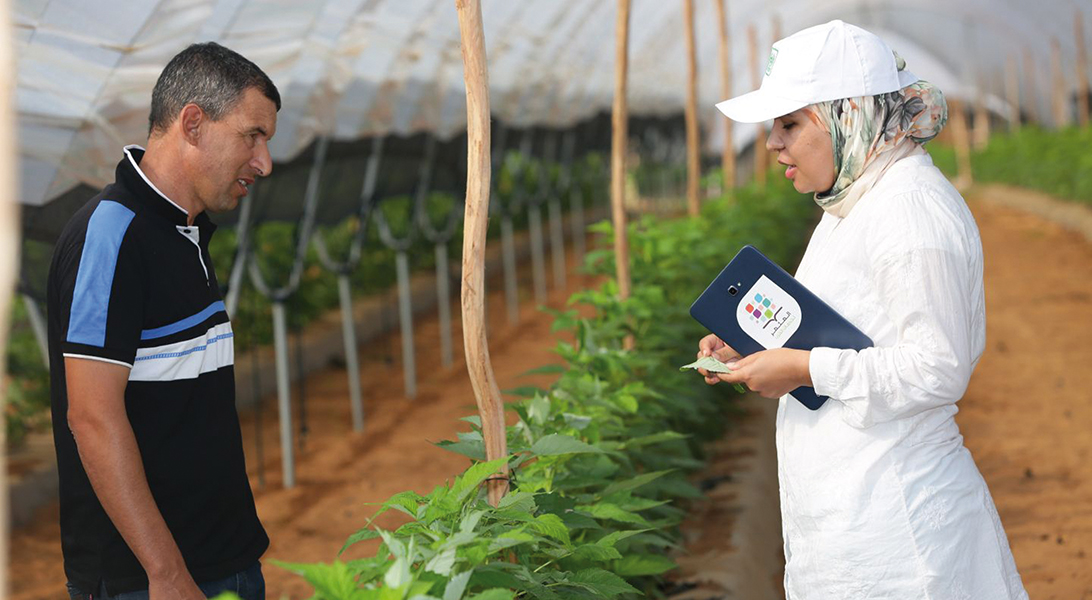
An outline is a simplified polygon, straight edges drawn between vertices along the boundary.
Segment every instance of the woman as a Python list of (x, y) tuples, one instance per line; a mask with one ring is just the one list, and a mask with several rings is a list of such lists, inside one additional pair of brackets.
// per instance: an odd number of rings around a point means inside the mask
[[(717, 105), (731, 119), (752, 123), (775, 119), (767, 144), (799, 192), (812, 194), (824, 211), (796, 274), (800, 281), (874, 340), (875, 347), (860, 351), (829, 348), (765, 350), (742, 358), (713, 335), (699, 342), (699, 356), (714, 355), (735, 365), (732, 374), (704, 374), (708, 383), (742, 383), (765, 397), (780, 399), (777, 417), (778, 470), (786, 560), (785, 585), (788, 599), (893, 599), (998, 600), (1027, 598), (987, 486), (964, 445), (953, 417), (985, 344), (985, 321), (981, 243), (975, 222), (960, 195), (935, 168), (923, 147), (946, 123), (946, 106), (940, 91), (906, 71), (903, 61), (876, 36), (838, 20), (800, 32), (774, 44), (761, 89)], [(813, 412), (786, 394), (801, 385), (831, 399)]]

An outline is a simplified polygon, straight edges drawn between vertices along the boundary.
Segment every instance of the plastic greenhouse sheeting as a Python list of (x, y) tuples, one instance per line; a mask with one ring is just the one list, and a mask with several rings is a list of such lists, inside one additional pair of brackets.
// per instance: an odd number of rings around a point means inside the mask
[[(17, 0), (15, 6), (18, 82), (17, 89), (21, 166), (21, 203), (40, 207), (82, 183), (94, 190), (110, 180), (122, 145), (146, 139), (149, 95), (162, 66), (189, 42), (215, 40), (240, 52), (265, 69), (281, 90), (284, 102), (272, 148), (276, 161), (297, 158), (319, 134), (340, 143), (380, 134), (428, 132), (448, 141), (461, 132), (465, 123), (465, 105), (455, 0), (128, 0), (124, 3), (83, 0)], [(1073, 90), (1074, 55), (1073, 18), (1079, 8), (1092, 20), (1092, 2), (1069, 0), (889, 0), (728, 0), (734, 89), (738, 93), (752, 89), (747, 29), (755, 26), (759, 45), (757, 60), (763, 64), (776, 27), (783, 35), (838, 17), (876, 31), (906, 59), (910, 69), (954, 97), (976, 95), (981, 84), (994, 111), (1007, 110), (1002, 99), (1004, 62), (1030, 52), (1041, 69), (1035, 77), (1040, 114), (1047, 114), (1051, 38), (1059, 39), (1067, 85)], [(496, 118), (516, 128), (537, 125), (565, 127), (611, 108), (615, 4), (613, 0), (483, 0), (492, 106)], [(633, 115), (667, 115), (681, 112), (687, 94), (681, 0), (633, 0), (630, 42), (630, 110)], [(723, 121), (712, 105), (722, 99), (715, 0), (694, 0), (699, 64), (699, 105), (707, 150), (716, 150)], [(737, 127), (735, 144), (742, 148), (754, 135), (753, 127)]]

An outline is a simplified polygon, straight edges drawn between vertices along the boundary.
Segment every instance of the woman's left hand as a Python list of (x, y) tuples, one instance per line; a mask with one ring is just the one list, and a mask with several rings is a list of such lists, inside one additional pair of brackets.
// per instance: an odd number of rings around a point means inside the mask
[(715, 375), (723, 382), (744, 384), (751, 390), (766, 398), (778, 398), (801, 386), (812, 386), (809, 367), (810, 352), (796, 349), (779, 348), (757, 352), (736, 361), (730, 361), (726, 364), (732, 369), (732, 373), (719, 373)]

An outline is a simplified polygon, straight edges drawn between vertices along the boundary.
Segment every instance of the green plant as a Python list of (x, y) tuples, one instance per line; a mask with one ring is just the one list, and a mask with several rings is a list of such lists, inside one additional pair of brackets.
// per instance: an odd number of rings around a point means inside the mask
[[(691, 356), (702, 329), (685, 311), (711, 277), (743, 243), (753, 243), (784, 264), (798, 252), (815, 205), (783, 184), (766, 191), (747, 189), (706, 206), (700, 219), (642, 219), (630, 226), (632, 296), (619, 301), (615, 281), (574, 294), (569, 303), (591, 305), (596, 317), (583, 319), (577, 310), (554, 311), (554, 329), (571, 331), (575, 343), (559, 343), (556, 350), (565, 365), (547, 365), (534, 372), (560, 375), (550, 388), (525, 387), (507, 391), (520, 399), (509, 404), (520, 420), (506, 430), (510, 457), (487, 463), (479, 419), (467, 416), (470, 430), (438, 445), (471, 458), (472, 466), (455, 480), (424, 495), (404, 491), (383, 502), (377, 515), (395, 509), (410, 519), (392, 532), (372, 526), (374, 519), (348, 538), (341, 552), (363, 540), (381, 538), (379, 550), (370, 558), (323, 564), (277, 563), (302, 576), (315, 588), (315, 600), (364, 599), (375, 600), (533, 597), (537, 599), (604, 598), (655, 592), (660, 576), (675, 566), (667, 552), (678, 545), (683, 500), (701, 495), (687, 477), (702, 466), (703, 443), (720, 435), (735, 413), (731, 389), (707, 387), (695, 375), (678, 371), (678, 364)], [(495, 508), (487, 504), (479, 486), (506, 461), (511, 471), (509, 495)], [(613, 273), (613, 254), (604, 248), (588, 254), (587, 270), (607, 276)], [(593, 229), (610, 236), (610, 223), (600, 223)], [(636, 349), (625, 349), (626, 337), (636, 338)]]
[[(1092, 139), (1092, 128), (1071, 127), (1057, 130), (1046, 130), (1026, 125), (1018, 131), (993, 135), (984, 149), (974, 152), (971, 158), (973, 176), (976, 181), (1005, 183), (1040, 190), (1062, 199), (1092, 203)], [(929, 144), (928, 148), (936, 165), (950, 177), (956, 174), (955, 152), (951, 146)]]

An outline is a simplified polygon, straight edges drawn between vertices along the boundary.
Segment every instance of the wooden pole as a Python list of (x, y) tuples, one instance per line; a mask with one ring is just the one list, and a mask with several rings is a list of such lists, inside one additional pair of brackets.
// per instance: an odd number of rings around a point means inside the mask
[(1052, 37), (1051, 44), (1052, 101), (1054, 127), (1059, 128), (1065, 127), (1069, 124), (1068, 111), (1068, 103), (1061, 63), (1061, 50), (1060, 43), (1057, 37)]
[[(485, 326), (484, 264), (491, 178), (490, 115), (487, 61), (480, 0), (456, 0), (464, 67), (467, 103), (468, 162), (464, 222), (461, 301), (464, 345), (467, 366), (480, 415), (487, 460), (495, 460), (507, 456), (506, 435), (502, 399), (491, 364)], [(488, 485), (489, 502), (496, 507), (508, 488), (506, 463), (501, 470), (505, 477), (489, 479)]]
[(1027, 101), (1028, 112), (1030, 121), (1041, 127), (1043, 123), (1039, 105), (1039, 97), (1037, 80), (1035, 75), (1036, 69), (1030, 49), (1031, 48), (1025, 47), (1024, 52), (1024, 73), (1026, 81)]
[[(15, 167), (16, 155), (16, 134), (12, 92), (15, 86), (15, 62), (10, 18), (11, 8), (7, 0), (0, 0), (0, 382), (5, 382), (6, 353), (11, 299), (14, 295), (20, 241), (17, 172)], [(0, 565), (0, 598), (9, 598), (9, 559), (10, 537), (6, 428), (5, 417), (0, 415)], [(7, 415), (6, 385), (0, 385), (0, 414)]]
[(957, 169), (956, 188), (965, 189), (973, 183), (970, 140), (964, 102), (960, 100), (952, 100), (950, 104), (952, 121), (954, 126), (953, 135), (957, 161)]
[(989, 141), (990, 131), (989, 114), (985, 103), (986, 94), (985, 83), (986, 77), (985, 73), (980, 71), (977, 75), (976, 79), (978, 83), (974, 106), (974, 149), (979, 150), (985, 148)]
[[(721, 95), (724, 100), (732, 96), (732, 74), (730, 48), (728, 32), (728, 14), (726, 0), (713, 0), (716, 9), (719, 39), (719, 51), (722, 76), (722, 88)], [(722, 153), (722, 181), (723, 193), (735, 187), (736, 181), (736, 164), (733, 140), (733, 123), (731, 119), (724, 118), (724, 147)]]
[(1009, 55), (1006, 66), (1006, 93), (1010, 105), (1009, 122), (1009, 131), (1018, 131), (1021, 125), (1021, 115), (1022, 111), (1016, 60), (1015, 56)]
[(1075, 34), (1076, 63), (1078, 94), (1078, 123), (1082, 128), (1089, 126), (1089, 94), (1088, 57), (1084, 34), (1083, 14), (1079, 7), (1075, 12), (1074, 24)]
[[(753, 152), (754, 168), (754, 178), (760, 187), (765, 187), (768, 167), (768, 154), (766, 150), (766, 133), (764, 124), (760, 123), (756, 125), (756, 135)], [(751, 24), (748, 28), (749, 52), (752, 86), (756, 90), (760, 85), (759, 65), (757, 33), (755, 26)]]
[(685, 33), (688, 72), (687, 99), (685, 114), (687, 149), (687, 192), (688, 214), (693, 217), (699, 216), (700, 210), (700, 137), (697, 109), (697, 63), (696, 46), (694, 30), (694, 11), (693, 0), (683, 0), (684, 9)]
[(624, 300), (630, 296), (630, 281), (625, 203), (625, 175), (628, 138), (627, 72), (628, 68), (628, 37), (630, 6), (630, 0), (618, 0), (615, 39), (615, 81), (612, 116), (611, 185), (611, 200), (614, 235), (614, 247), (619, 297)]

